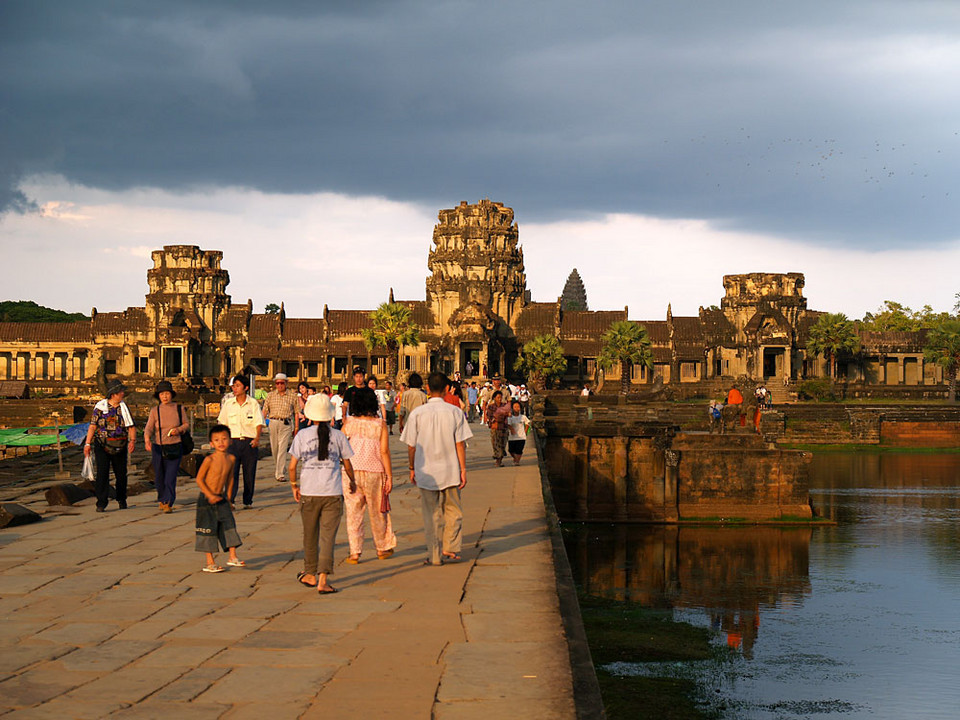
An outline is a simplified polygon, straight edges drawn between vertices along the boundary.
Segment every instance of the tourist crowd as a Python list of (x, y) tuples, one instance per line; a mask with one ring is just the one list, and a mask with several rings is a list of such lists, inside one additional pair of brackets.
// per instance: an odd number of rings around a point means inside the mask
[[(359, 366), (353, 373), (353, 385), (316, 389), (301, 381), (294, 392), (285, 373), (275, 375), (272, 391), (251, 394), (251, 379), (243, 374), (233, 377), (208, 438), (211, 451), (201, 463), (196, 479), (200, 492), (196, 506), (195, 549), (205, 554), (204, 572), (217, 573), (225, 570), (214, 558), (218, 548), (230, 554), (226, 566), (245, 567), (236, 552), (241, 542), (233, 513), (242, 475), (242, 508), (253, 507), (261, 435), (267, 430), (272, 455), (271, 466), (276, 481), (289, 483), (294, 501), (299, 505), (303, 531), (304, 565), (296, 580), (324, 594), (338, 592), (327, 580), (333, 569), (334, 540), (344, 515), (349, 545), (348, 564), (361, 562), (367, 518), (378, 559), (390, 559), (397, 544), (390, 513), (390, 495), (394, 485), (389, 439), (399, 421), (400, 440), (407, 448), (410, 482), (419, 489), (427, 550), (424, 564), (435, 565), (460, 561), (462, 520), (461, 490), (466, 486), (466, 441), (474, 435), (468, 426), (479, 417), (489, 428), (495, 465), (501, 466), (507, 451), (519, 465), (530, 426), (526, 411), (530, 396), (526, 386), (506, 384), (496, 377), (480, 385), (434, 372), (428, 377), (426, 389), (421, 375), (412, 373), (396, 392), (388, 380), (382, 387)], [(104, 512), (108, 504), (110, 469), (114, 474), (118, 507), (126, 510), (127, 463), (136, 443), (136, 426), (124, 399), (127, 387), (115, 381), (94, 409), (85, 444), (85, 456), (95, 458), (96, 511)], [(170, 382), (161, 381), (153, 394), (158, 403), (150, 410), (144, 431), (144, 447), (151, 455), (159, 508), (164, 514), (174, 511), (176, 483), (181, 459), (194, 449), (189, 420)]]

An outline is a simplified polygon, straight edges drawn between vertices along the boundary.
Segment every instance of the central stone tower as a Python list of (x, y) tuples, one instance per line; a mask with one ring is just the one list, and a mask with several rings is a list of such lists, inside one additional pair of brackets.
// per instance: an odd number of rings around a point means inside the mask
[(518, 245), (519, 234), (513, 210), (500, 203), (485, 199), (471, 206), (465, 200), (455, 209), (440, 210), (433, 234), (433, 246), (428, 257), (428, 267), (431, 273), (426, 282), (426, 298), (436, 317), (444, 324), (460, 309), (473, 304), (482, 306), (507, 324), (512, 325), (527, 298), (522, 249)]
[(462, 201), (457, 208), (440, 211), (428, 260), (429, 276), (426, 281), (426, 299), (441, 331), (440, 345), (434, 365), (451, 371), (457, 368), (466, 378), (482, 372), (505, 373), (516, 353), (512, 328), (528, 298), (522, 252), (518, 243), (519, 234), (513, 210), (500, 203), (485, 199), (474, 205)]

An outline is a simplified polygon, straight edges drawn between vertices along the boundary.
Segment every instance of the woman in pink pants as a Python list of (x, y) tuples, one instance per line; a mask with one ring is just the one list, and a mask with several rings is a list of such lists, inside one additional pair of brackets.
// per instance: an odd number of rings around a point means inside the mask
[(352, 462), (356, 477), (357, 493), (345, 495), (346, 520), (350, 550), (347, 562), (353, 564), (359, 563), (364, 541), (364, 508), (369, 515), (372, 534), (379, 559), (386, 559), (392, 556), (397, 543), (391, 522), (388, 496), (392, 489), (392, 470), (388, 439), (388, 431), (385, 421), (377, 415), (379, 408), (378, 398), (372, 388), (357, 389), (350, 404), (350, 414), (344, 423), (343, 430), (354, 452)]

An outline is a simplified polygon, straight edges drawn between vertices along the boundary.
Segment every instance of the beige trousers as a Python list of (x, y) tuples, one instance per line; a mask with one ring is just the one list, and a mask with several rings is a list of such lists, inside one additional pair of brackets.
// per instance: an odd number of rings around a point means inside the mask
[(390, 514), (380, 512), (386, 474), (354, 470), (357, 492), (349, 493), (349, 481), (344, 473), (344, 498), (348, 536), (351, 555), (361, 556), (365, 534), (364, 525), (364, 508), (368, 511), (374, 544), (378, 553), (393, 549), (398, 543), (392, 528)]
[(271, 451), (276, 464), (275, 471), (275, 479), (279, 480), (287, 477), (289, 458), (288, 450), (292, 442), (294, 420), (290, 420), (287, 425), (278, 420), (271, 420), (268, 427)]
[(438, 491), (420, 489), (422, 511), (428, 560), (433, 564), (440, 564), (442, 560), (442, 552), (459, 553), (462, 546), (462, 509), (460, 487), (455, 486)]

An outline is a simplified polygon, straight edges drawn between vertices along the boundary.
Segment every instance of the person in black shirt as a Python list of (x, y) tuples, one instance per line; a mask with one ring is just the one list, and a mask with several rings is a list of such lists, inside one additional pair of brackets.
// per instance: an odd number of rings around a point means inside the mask
[(362, 367), (355, 367), (353, 373), (354, 385), (348, 388), (343, 394), (342, 412), (344, 421), (349, 413), (349, 406), (353, 399), (354, 393), (359, 389), (367, 388), (365, 383), (366, 374)]

